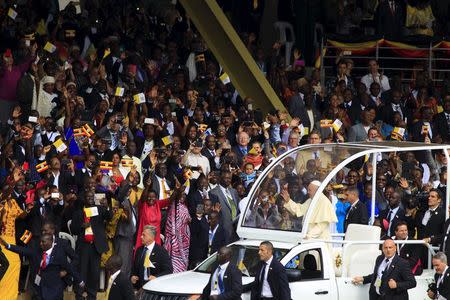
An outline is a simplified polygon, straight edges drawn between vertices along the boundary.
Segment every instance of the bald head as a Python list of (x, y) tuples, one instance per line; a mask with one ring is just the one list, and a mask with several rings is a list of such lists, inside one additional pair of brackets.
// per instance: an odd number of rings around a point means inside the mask
[(384, 241), (383, 246), (383, 253), (386, 258), (390, 258), (394, 256), (396, 252), (396, 246), (395, 242), (391, 239), (388, 239)]

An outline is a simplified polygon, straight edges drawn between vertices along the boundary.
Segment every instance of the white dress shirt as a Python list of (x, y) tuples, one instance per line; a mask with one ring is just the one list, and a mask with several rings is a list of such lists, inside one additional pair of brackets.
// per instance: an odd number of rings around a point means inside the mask
[(273, 298), (273, 295), (271, 291), (270, 286), (267, 280), (268, 274), (272, 260), (273, 260), (273, 255), (269, 260), (265, 262), (266, 264), (265, 271), (263, 275), (264, 276), (262, 280), (262, 288), (261, 297), (269, 298)]
[[(385, 270), (389, 267), (393, 260), (394, 256), (393, 256), (389, 258), (384, 257), (377, 271), (377, 282), (379, 279), (380, 285), (381, 283), (381, 279)], [(380, 296), (380, 290), (378, 289), (381, 287), (376, 284), (375, 285), (376, 291)]]
[(221, 293), (218, 282), (219, 282), (219, 275), (223, 283), (223, 281), (224, 275), (229, 264), (229, 262), (227, 262), (218, 266), (220, 267), (220, 271), (219, 273), (219, 268), (216, 269), (214, 273), (213, 277), (211, 281), (211, 294), (209, 295), (220, 295)]

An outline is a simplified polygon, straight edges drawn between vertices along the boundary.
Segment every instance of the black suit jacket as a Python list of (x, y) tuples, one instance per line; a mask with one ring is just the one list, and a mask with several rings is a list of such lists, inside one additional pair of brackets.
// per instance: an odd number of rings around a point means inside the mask
[[(154, 176), (153, 174), (152, 181), (152, 190), (156, 191), (157, 197), (159, 197), (160, 189), (160, 187), (158, 179), (155, 174)], [(171, 190), (174, 188), (173, 182), (166, 176), (165, 179), (165, 183), (167, 184), (167, 188)]]
[[(379, 255), (376, 261), (373, 273), (364, 277), (364, 284), (370, 283), (370, 287), (369, 291), (370, 299), (399, 300), (408, 300), (408, 289), (414, 288), (416, 285), (416, 281), (409, 267), (408, 263), (397, 255), (395, 255), (388, 268), (388, 270), (383, 273), (381, 280), (380, 293), (383, 298), (380, 298), (376, 292), (375, 284), (377, 277), (378, 269), (385, 257), (384, 255)], [(395, 280), (397, 284), (397, 289), (389, 289), (388, 282), (391, 279)]]
[[(220, 223), (219, 226), (216, 231), (212, 240), (211, 246), (208, 254), (210, 255), (214, 253), (220, 249), (221, 247), (226, 246), (228, 242), (228, 238), (227, 233), (224, 228)], [(209, 236), (209, 228), (208, 230), (208, 238)]]
[(191, 232), (190, 241), (189, 260), (195, 267), (195, 264), (203, 260), (207, 257), (208, 253), (209, 231), (209, 226), (208, 222), (204, 216), (199, 220), (195, 215), (190, 224), (190, 234)]
[(107, 300), (134, 300), (135, 298), (133, 288), (130, 279), (126, 275), (121, 272), (118, 275), (113, 282), (111, 287), (110, 289), (109, 296)]
[[(32, 233), (33, 237), (37, 238), (41, 236), (41, 228), (44, 222), (48, 220), (53, 221), (58, 227), (60, 224), (60, 216), (64, 206), (58, 204), (53, 206), (49, 202), (45, 202), (45, 203), (41, 205), (40, 200), (36, 200), (34, 206), (31, 210), (27, 217), (28, 227)], [(45, 209), (44, 216), (41, 212), (41, 208)], [(23, 235), (23, 232), (19, 233)]]
[[(383, 225), (382, 227), (383, 232), (388, 236), (391, 237), (395, 234), (395, 230), (397, 225), (399, 221), (405, 221), (405, 211), (400, 206), (395, 215), (392, 219), (392, 224), (390, 224), (390, 232), (388, 232), (389, 228), (386, 230)], [(383, 220), (386, 220), (389, 224), (389, 220), (387, 220), (387, 217), (389, 213), (390, 209), (391, 208), (386, 208), (388, 209), (382, 210), (379, 214), (379, 218), (381, 222), (382, 226), (383, 224)]]
[(396, 246), (400, 249), (399, 252), (399, 256), (408, 262), (411, 270), (414, 275), (421, 275), (423, 271), (423, 263), (420, 258), (421, 254), (425, 249), (422, 245), (406, 244), (405, 243), (402, 247), (401, 244)]
[[(282, 264), (274, 258), (273, 258), (268, 270), (267, 280), (269, 284), (274, 299), (281, 300), (287, 300), (291, 299), (291, 293), (287, 276), (286, 272)], [(260, 262), (257, 268), (255, 275), (255, 279), (252, 283), (248, 284), (243, 287), (243, 293), (251, 291), (251, 300), (257, 300), (261, 299), (262, 282), (260, 280), (261, 273), (263, 266), (263, 262)]]
[(368, 219), (368, 213), (367, 208), (362, 201), (359, 200), (352, 209), (352, 207), (348, 208), (344, 225), (345, 231), (346, 231), (349, 224), (360, 224), (367, 225), (369, 220)]
[(77, 282), (81, 281), (79, 274), (74, 269), (71, 263), (68, 262), (67, 257), (62, 246), (59, 244), (55, 244), (51, 254), (47, 267), (39, 271), (41, 262), (43, 255), (43, 251), (37, 247), (25, 247), (10, 245), (10, 251), (29, 257), (30, 263), (30, 274), (34, 274), (31, 277), (31, 282), (35, 283), (36, 274), (39, 274), (41, 278), (39, 287), (34, 283), (34, 287), (42, 299), (55, 300), (63, 299), (64, 289), (66, 285), (64, 279), (60, 277), (60, 271), (64, 270), (67, 271), (68, 275), (73, 276)]
[(9, 262), (4, 254), (0, 247), (0, 282), (6, 272), (9, 266)]
[[(220, 300), (240, 300), (242, 292), (242, 274), (240, 270), (230, 262), (225, 272), (223, 277), (224, 289), (224, 293), (218, 296)], [(201, 298), (203, 300), (208, 300), (211, 293), (211, 283), (213, 279), (214, 281), (213, 275), (214, 277), (215, 269), (211, 275), (209, 280), (203, 291)]]
[(350, 120), (352, 125), (354, 125), (359, 122), (360, 122), (361, 114), (362, 111), (360, 103), (357, 100), (353, 99), (352, 102), (352, 104), (348, 107), (345, 106), (345, 103), (341, 104), (341, 107), (345, 109)]
[[(150, 255), (150, 260), (155, 268), (150, 268), (150, 275), (157, 277), (169, 274), (173, 272), (172, 264), (168, 252), (164, 248), (156, 244), (155, 244), (152, 251)], [(136, 285), (137, 288), (141, 288), (145, 282), (144, 281), (144, 270), (145, 272), (144, 263), (145, 258), (144, 253), (144, 246), (140, 246), (136, 251), (134, 259), (134, 262), (131, 273), (132, 276), (138, 276), (139, 279)]]
[(396, 3), (394, 12), (390, 9), (389, 1), (382, 1), (379, 5), (377, 15), (377, 33), (383, 35), (387, 38), (395, 39), (401, 37), (403, 28), (405, 23), (405, 10), (403, 5), (397, 0)]
[(435, 135), (439, 135), (442, 139), (444, 144), (445, 143), (449, 143), (450, 141), (449, 128), (445, 112), (441, 112), (441, 113), (436, 114), (433, 119), (433, 125), (435, 130), (436, 131), (432, 133)]
[[(236, 146), (232, 146), (231, 151), (235, 153), (237, 157), (238, 165), (241, 166), (243, 165), (243, 160), (245, 156), (243, 152), (241, 150), (239, 145), (234, 145)], [(247, 154), (249, 150), (250, 152), (251, 147), (249, 146), (247, 146)]]
[(450, 218), (445, 221), (441, 234), (435, 236), (432, 240), (431, 242), (435, 244), (439, 244), (440, 246), (440, 251), (443, 251), (449, 258), (450, 252)]
[(417, 239), (421, 239), (429, 237), (431, 238), (431, 243), (434, 245), (438, 245), (438, 241), (437, 237), (443, 234), (443, 229), (445, 221), (445, 212), (442, 207), (438, 207), (431, 215), (429, 220), (426, 226), (422, 225), (422, 220), (424, 216), (426, 211), (420, 211), (416, 216), (415, 220), (417, 228)]
[[(450, 268), (448, 268), (444, 275), (443, 281), (441, 282), (438, 288), (439, 294), (447, 299), (450, 299)], [(436, 273), (434, 276), (435, 280), (436, 285), (439, 279), (440, 275)]]
[(202, 149), (201, 154), (207, 158), (210, 164), (211, 171), (212, 170), (217, 170), (215, 160), (215, 156), (213, 156), (209, 150), (206, 147)]
[[(391, 103), (387, 103), (386, 105), (382, 106), (379, 110), (377, 119), (381, 119), (384, 122), (391, 125), (391, 126), (395, 126), (394, 123), (394, 113), (396, 112), (393, 108)], [(407, 111), (404, 105), (400, 104), (400, 108), (404, 117), (408, 117)]]
[[(109, 247), (106, 240), (105, 221), (110, 221), (112, 218), (112, 211), (108, 210), (101, 206), (97, 206), (98, 210), (98, 215), (90, 218), (92, 229), (94, 236), (94, 244), (96, 249), (99, 254), (101, 254), (108, 251)], [(84, 222), (84, 217), (83, 208), (74, 212), (71, 225), (71, 230), (72, 234), (77, 235), (77, 247), (84, 242), (85, 229), (81, 227)]]

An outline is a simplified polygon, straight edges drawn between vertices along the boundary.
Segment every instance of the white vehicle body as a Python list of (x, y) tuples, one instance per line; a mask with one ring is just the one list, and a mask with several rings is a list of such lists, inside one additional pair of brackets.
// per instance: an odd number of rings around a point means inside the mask
[[(340, 170), (349, 163), (365, 157), (364, 163), (373, 163), (373, 178), (376, 177), (377, 157), (392, 152), (419, 151), (444, 151), (449, 162), (448, 150), (450, 146), (444, 145), (429, 145), (425, 147), (420, 143), (396, 143), (350, 144), (307, 145), (288, 151), (270, 164), (258, 178), (249, 193), (247, 207), (240, 215), (237, 232), (241, 240), (230, 244), (237, 254), (231, 259), (243, 272), (243, 285), (253, 281), (252, 268), (258, 259), (257, 248), (263, 240), (272, 241), (279, 257), (277, 257), (287, 270), (291, 292), (291, 299), (306, 299), (311, 300), (328, 299), (332, 300), (361, 299), (369, 299), (369, 285), (354, 285), (351, 280), (355, 276), (363, 276), (372, 273), (377, 256), (381, 254), (380, 247), (380, 227), (350, 224), (344, 238), (342, 234), (332, 241), (310, 240), (304, 239), (308, 225), (307, 220), (316, 203), (317, 197), (313, 198), (310, 207), (299, 228), (287, 230), (279, 228), (258, 228), (250, 221), (256, 201), (256, 196), (268, 173), (290, 155), (295, 152), (316, 150), (320, 147), (328, 147), (329, 155), (337, 155), (339, 161), (326, 176), (316, 195), (322, 192)], [(144, 299), (185, 299), (201, 294), (210, 277), (215, 259), (215, 254), (206, 259), (194, 270), (160, 277), (144, 285)], [(427, 299), (426, 293), (429, 285), (434, 279), (434, 272), (429, 263), (420, 276), (415, 276), (418, 286), (408, 291), (410, 300), (420, 300)], [(306, 271), (302, 262), (306, 255), (314, 258), (316, 265), (312, 278), (305, 278)], [(420, 243), (429, 249), (429, 259), (434, 252), (432, 248), (421, 241), (407, 241), (407, 243)], [(250, 299), (250, 294), (242, 294), (242, 299)], [(374, 211), (372, 211), (371, 220), (373, 224)], [(343, 158), (338, 155), (345, 152)], [(450, 182), (450, 175), (446, 178)]]

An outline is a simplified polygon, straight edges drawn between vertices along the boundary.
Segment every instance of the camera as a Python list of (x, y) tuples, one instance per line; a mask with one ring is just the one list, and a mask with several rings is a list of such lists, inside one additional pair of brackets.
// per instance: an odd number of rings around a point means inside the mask
[(436, 283), (430, 283), (428, 286), (428, 291), (430, 291), (434, 293), (435, 295), (437, 292), (437, 287)]

